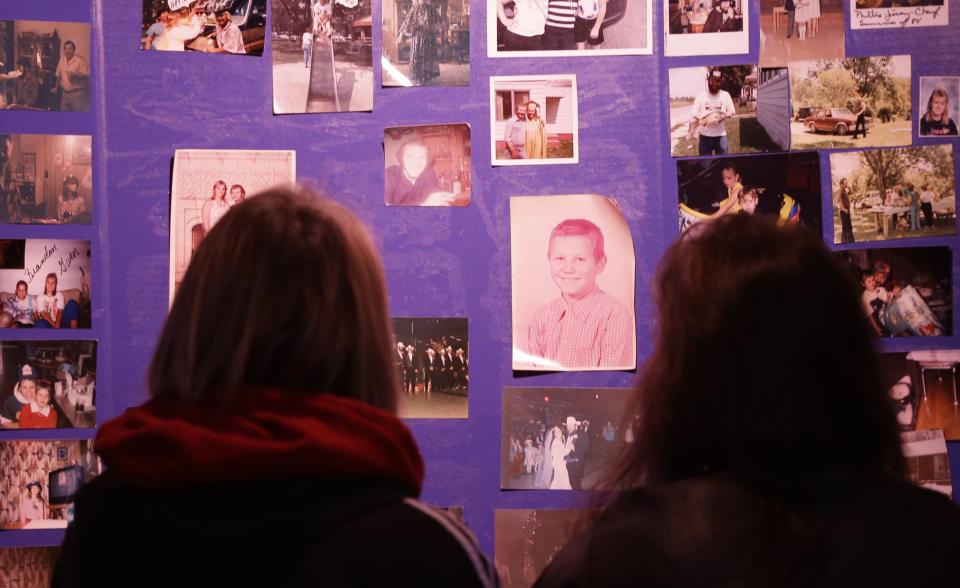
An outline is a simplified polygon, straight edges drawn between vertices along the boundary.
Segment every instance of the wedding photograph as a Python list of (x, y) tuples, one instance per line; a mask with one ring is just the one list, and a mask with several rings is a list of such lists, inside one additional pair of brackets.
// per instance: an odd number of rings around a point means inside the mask
[(744, 54), (749, 52), (749, 36), (750, 26), (748, 5), (742, 0), (664, 0), (663, 5), (664, 37), (664, 53), (668, 56), (684, 56)]
[(845, 55), (845, 29), (844, 0), (759, 0), (759, 25), (760, 39), (759, 62), (765, 66), (792, 67), (792, 63), (798, 61), (827, 60), (843, 59)]
[(91, 224), (93, 202), (92, 139), (89, 135), (0, 134), (0, 218), (0, 222), (22, 224)]
[(90, 111), (91, 43), (90, 23), (20, 20), (0, 20), (0, 109), (15, 110), (75, 112), (86, 112)]
[(384, 129), (384, 201), (387, 206), (466, 206), (470, 204), (472, 183), (471, 164), (472, 145), (470, 127), (465, 123), (390, 127)]
[(402, 391), (399, 404), (399, 415), (404, 418), (435, 419), (464, 419), (468, 417), (469, 364), (468, 318), (403, 318), (393, 317), (392, 321), (395, 351), (394, 356)]
[(551, 75), (537, 77), (515, 76), (490, 76), (490, 96), (491, 164), (495, 166), (559, 164), (577, 163), (579, 159), (579, 140), (577, 91), (575, 75)]
[(141, 28), (141, 50), (154, 51), (184, 51), (240, 55), (261, 56), (264, 48), (267, 12), (267, 0), (143, 0)]
[(382, 54), (381, 59), (382, 87), (407, 87), (430, 86), (457, 87), (469, 86), (470, 80), (470, 3), (466, 0), (384, 0), (382, 4)]

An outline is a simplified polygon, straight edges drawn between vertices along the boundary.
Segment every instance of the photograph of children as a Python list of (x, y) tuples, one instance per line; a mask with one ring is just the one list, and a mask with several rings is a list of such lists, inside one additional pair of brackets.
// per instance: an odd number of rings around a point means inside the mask
[(12, 20), (0, 20), (0, 108), (22, 110), (87, 112), (90, 108), (89, 96), (91, 31), (89, 23)]
[(866, 29), (899, 28), (935, 26), (945, 26), (949, 24), (948, 7), (948, 0), (850, 0), (851, 10), (851, 29)]
[(849, 268), (852, 278), (858, 279), (862, 288), (862, 309), (878, 337), (947, 336), (952, 335), (952, 320), (951, 254), (947, 247), (924, 247), (917, 248), (860, 249), (839, 251), (835, 253)]
[(91, 247), (89, 241), (34, 239), (0, 239), (0, 324), (0, 328), (87, 329), (91, 327), (91, 296), (90, 285), (92, 281)]
[(925, 349), (901, 353), (884, 353), (878, 363), (882, 384), (888, 391), (895, 408), (902, 432), (923, 429), (941, 429), (947, 440), (960, 440), (960, 410), (958, 404), (957, 368), (960, 363), (960, 349)]
[(536, 509), (510, 509), (494, 511), (495, 564), (503, 588), (530, 588), (548, 565), (570, 539), (589, 524), (590, 511), (573, 509), (558, 510)]
[(794, 61), (830, 60), (843, 59), (845, 55), (845, 31), (844, 0), (760, 0), (760, 43), (759, 62), (765, 66), (791, 66)]
[(470, 82), (470, 8), (468, 0), (384, 0), (382, 7), (383, 41), (381, 62), (382, 74), (382, 85), (386, 87), (435, 86), (468, 86)]
[(666, 56), (720, 55), (749, 53), (749, 11), (746, 3), (741, 0), (665, 0), (663, 4), (664, 10), (664, 48)]
[(616, 457), (624, 441), (621, 422), (630, 390), (626, 388), (504, 388), (502, 402), (501, 459), (501, 489), (535, 490), (539, 489), (562, 490), (579, 490), (596, 488), (609, 463)]
[(820, 232), (822, 227), (821, 212), (821, 190), (819, 156), (815, 153), (792, 153), (724, 158), (705, 158), (681, 160), (677, 162), (680, 232), (697, 223), (730, 214), (758, 214), (776, 216), (781, 223), (800, 223)]
[(91, 136), (13, 134), (0, 135), (0, 222), (32, 224), (91, 224), (93, 188)]
[(553, 75), (536, 77), (514, 76), (490, 77), (491, 120), (491, 162), (493, 166), (557, 164), (577, 163), (579, 157), (578, 140), (579, 136), (577, 92), (575, 75)]
[(468, 418), (469, 362), (468, 327), (467, 318), (392, 318), (394, 334), (395, 360), (403, 393), (399, 405), (399, 416), (406, 418)]
[(908, 467), (908, 474), (912, 482), (918, 486), (939, 492), (952, 499), (953, 495), (952, 482), (947, 447), (943, 431), (937, 429), (906, 432), (901, 434), (903, 451)]
[(55, 566), (59, 553), (59, 547), (30, 547), (26, 548), (10, 548), (0, 549), (0, 588), (37, 588), (51, 586)]
[(790, 146), (789, 76), (786, 68), (761, 69), (754, 65), (680, 68), (669, 69), (670, 125), (671, 152), (673, 156), (718, 155), (730, 153), (786, 151)]
[(141, 50), (180, 51), (194, 51), (240, 55), (262, 55), (265, 41), (267, 0), (143, 0)]
[(91, 440), (75, 441), (16, 441), (0, 442), (0, 530), (33, 529), (65, 529), (72, 514), (73, 501), (83, 486), (97, 476), (101, 470), (100, 458), (94, 454)]
[(465, 206), (471, 203), (471, 157), (472, 149), (470, 128), (467, 123), (456, 124), (391, 127), (384, 129), (384, 203), (389, 206)]
[(626, 55), (652, 55), (652, 1), (645, 0), (487, 0), (487, 44), (489, 57), (522, 57)]
[(372, 111), (374, 78), (372, 61), (373, 49), (371, 0), (271, 0), (273, 93), (275, 114)]
[(171, 199), (170, 246), (170, 303), (192, 257), (205, 236), (232, 206), (247, 197), (279, 184), (293, 183), (296, 179), (295, 151), (213, 150), (176, 150), (174, 157)]
[(601, 195), (570, 195), (566, 196), (516, 196), (510, 198), (513, 344), (513, 370), (541, 371), (633, 370), (636, 366), (636, 328), (634, 303), (635, 263), (634, 248), (629, 228), (615, 200)]
[(957, 231), (956, 222), (956, 201), (953, 154), (951, 145), (929, 145), (931, 146), (835, 153), (830, 155), (831, 178), (834, 210), (834, 243), (846, 243), (918, 237), (955, 235)]
[(919, 129), (918, 133), (920, 137), (927, 137), (958, 136), (958, 129), (957, 122), (960, 118), (960, 77), (948, 77), (944, 76), (934, 77), (920, 76), (919, 81), (919, 91), (920, 103), (918, 107)]
[(896, 146), (910, 145), (912, 141), (911, 57), (907, 55), (855, 58), (827, 61), (808, 61), (791, 63), (789, 68), (793, 118), (791, 125), (791, 149), (817, 149)]
[(31, 341), (0, 341), (0, 404), (0, 429), (88, 428), (96, 426), (96, 375), (97, 341)]

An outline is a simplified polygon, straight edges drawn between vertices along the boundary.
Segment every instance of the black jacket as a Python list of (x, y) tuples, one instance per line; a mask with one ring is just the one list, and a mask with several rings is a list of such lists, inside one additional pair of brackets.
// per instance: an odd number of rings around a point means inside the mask
[(311, 586), (323, 587), (435, 586), (494, 587), (496, 574), (476, 548), (472, 535), (451, 518), (409, 498), (403, 489), (385, 487), (383, 481), (308, 478), (165, 490), (146, 490), (123, 483), (107, 472), (85, 487), (75, 503), (75, 521), (69, 526), (55, 572), (53, 586), (261, 586), (266, 587)]
[(960, 584), (960, 509), (945, 496), (901, 482), (843, 474), (832, 476), (796, 493), (791, 508), (766, 502), (734, 482), (706, 479), (681, 481), (627, 492), (599, 516), (591, 530), (573, 539), (549, 565), (536, 584), (536, 588), (552, 588), (641, 586), (645, 588), (676, 587), (875, 587), (896, 586), (954, 587)]

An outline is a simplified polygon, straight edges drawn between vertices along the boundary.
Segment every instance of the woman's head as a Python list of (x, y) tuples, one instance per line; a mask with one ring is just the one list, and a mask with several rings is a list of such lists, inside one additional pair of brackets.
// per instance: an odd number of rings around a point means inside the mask
[(943, 88), (937, 87), (932, 92), (928, 100), (926, 115), (927, 120), (933, 120), (945, 123), (949, 121), (949, 97), (947, 93)]
[(46, 295), (55, 295), (57, 291), (58, 279), (56, 273), (48, 273), (45, 279), (45, 285), (44, 290)]
[(368, 232), (354, 215), (341, 206), (303, 187), (274, 188), (231, 208), (204, 239), (187, 270), (175, 298), (151, 364), (149, 379), (151, 394), (187, 407), (201, 406), (215, 413), (228, 410), (248, 389), (267, 387), (308, 394), (326, 393), (355, 398), (390, 411), (395, 410), (398, 387), (392, 361), (385, 280), (379, 255)]
[(902, 475), (904, 467), (894, 415), (878, 379), (870, 336), (856, 285), (814, 232), (794, 225), (778, 226), (775, 218), (731, 214), (705, 226), (703, 230), (672, 245), (662, 258), (654, 288), (658, 312), (655, 350), (643, 370), (624, 423), (636, 423), (637, 441), (627, 446), (610, 484), (616, 487), (627, 487), (648, 481), (669, 480), (726, 473), (755, 484), (780, 483), (819, 469), (848, 468)]
[(212, 191), (211, 200), (223, 200), (225, 197), (228, 189), (226, 183), (222, 180), (217, 180), (213, 186)]
[(723, 184), (727, 187), (731, 187), (740, 181), (740, 175), (738, 170), (733, 163), (726, 163), (721, 170)]

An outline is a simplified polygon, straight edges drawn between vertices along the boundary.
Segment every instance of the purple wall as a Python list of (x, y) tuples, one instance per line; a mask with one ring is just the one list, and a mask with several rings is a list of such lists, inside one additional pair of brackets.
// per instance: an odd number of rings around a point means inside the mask
[[(141, 0), (37, 0), (3, 3), (0, 19), (89, 20), (93, 23), (93, 113), (0, 112), (0, 128), (6, 132), (94, 134), (95, 214), (94, 226), (1, 227), (6, 237), (51, 237), (92, 239), (94, 246), (94, 329), (88, 335), (100, 340), (98, 412), (103, 420), (144, 399), (145, 369), (167, 308), (169, 191), (174, 148), (296, 149), (299, 180), (311, 180), (358, 213), (373, 229), (384, 254), (394, 316), (468, 316), (470, 321), (472, 379), (468, 420), (411, 422), (428, 464), (425, 500), (438, 505), (462, 505), (485, 550), (492, 553), (494, 508), (570, 508), (584, 503), (576, 493), (499, 491), (500, 398), (502, 386), (628, 386), (633, 373), (565, 373), (515, 377), (510, 368), (511, 325), (508, 197), (515, 194), (599, 193), (617, 198), (634, 235), (637, 258), (638, 360), (647, 357), (653, 310), (646, 293), (659, 253), (676, 235), (676, 169), (667, 144), (667, 67), (756, 62), (759, 42), (757, 5), (751, 3), (751, 55), (711, 58), (615, 57), (568, 59), (486, 59), (485, 2), (473, 2), (470, 88), (380, 89), (377, 69), (373, 113), (272, 115), (270, 38), (263, 58), (139, 51)], [(488, 75), (576, 74), (579, 91), (580, 161), (578, 165), (493, 168), (488, 163), (489, 120)], [(382, 135), (385, 125), (469, 122), (473, 133), (473, 203), (462, 209), (385, 208), (382, 201)], [(957, 23), (947, 27), (848, 34), (847, 55), (913, 54), (913, 75), (960, 74), (956, 60), (960, 45)], [(0, 533), (0, 546), (57, 544), (62, 532), (17, 532)], [(882, 341), (884, 351), (956, 346), (960, 341), (954, 337), (930, 341)], [(2, 433), (2, 439), (83, 437), (83, 430), (40, 434)], [(662, 4), (654, 6), (655, 53), (662, 54)], [(824, 175), (824, 232), (832, 242), (828, 175)], [(957, 244), (957, 238), (916, 240), (899, 245)], [(960, 473), (960, 444), (950, 444), (952, 469)], [(374, 6), (373, 22), (380, 23), (380, 3)], [(375, 33), (374, 55), (380, 55), (379, 31)], [(820, 154), (823, 171), (830, 169), (827, 154)]]

